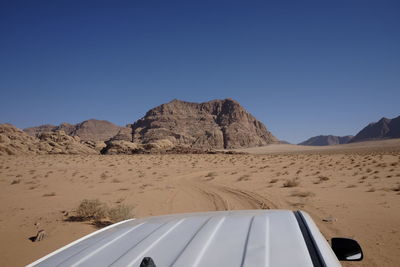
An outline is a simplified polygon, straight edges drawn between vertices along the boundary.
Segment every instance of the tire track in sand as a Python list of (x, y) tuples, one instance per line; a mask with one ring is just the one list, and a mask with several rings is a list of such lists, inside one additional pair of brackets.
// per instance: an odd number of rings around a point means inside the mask
[(277, 205), (270, 200), (254, 192), (249, 191), (242, 189), (235, 188), (211, 183), (205, 183), (193, 181), (186, 181), (180, 185), (183, 186), (188, 190), (192, 191), (194, 195), (200, 199), (204, 199), (211, 204), (214, 210), (227, 210), (250, 209), (276, 209)]

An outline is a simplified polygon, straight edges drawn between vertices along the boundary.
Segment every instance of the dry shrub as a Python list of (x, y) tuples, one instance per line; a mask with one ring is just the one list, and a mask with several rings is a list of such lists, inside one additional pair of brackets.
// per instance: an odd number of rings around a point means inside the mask
[(204, 177), (212, 177), (217, 176), (217, 173), (215, 172), (210, 172)]
[(298, 186), (300, 182), (295, 179), (289, 179), (285, 181), (283, 185), (283, 187), (294, 187)]
[(106, 204), (96, 199), (88, 200), (90, 199), (84, 199), (80, 204), (77, 210), (77, 215), (83, 219), (88, 220), (94, 219), (95, 220), (100, 220), (106, 217), (108, 208)]
[(318, 176), (319, 181), (323, 182), (321, 181), (327, 181), (331, 179), (329, 177), (320, 175), (321, 176)]
[(127, 205), (121, 204), (117, 206), (108, 210), (108, 215), (110, 219), (113, 223), (129, 219), (133, 217), (133, 212), (132, 214), (133, 207)]
[(119, 188), (118, 191), (128, 191), (130, 189), (128, 188)]
[(393, 191), (399, 192), (400, 190), (400, 184), (398, 184), (398, 185), (390, 189)]
[(11, 185), (18, 184), (21, 182), (21, 179), (14, 179), (16, 180), (12, 180)]
[(291, 193), (291, 196), (300, 197), (310, 197), (315, 196), (315, 193), (308, 191), (295, 191)]
[(275, 183), (280, 179), (275, 179), (277, 178), (270, 180), (270, 183)]
[(248, 174), (244, 175), (243, 175), (236, 180), (238, 181), (248, 181), (250, 176), (251, 175), (246, 175)]
[(47, 193), (43, 194), (43, 197), (49, 197), (56, 196), (56, 193), (54, 192), (50, 192), (52, 193)]

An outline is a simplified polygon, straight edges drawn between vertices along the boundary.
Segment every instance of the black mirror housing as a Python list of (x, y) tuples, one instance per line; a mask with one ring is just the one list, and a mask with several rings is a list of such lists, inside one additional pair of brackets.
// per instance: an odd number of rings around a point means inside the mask
[(356, 240), (351, 239), (347, 238), (340, 238), (336, 237), (338, 238), (332, 238), (331, 241), (332, 249), (340, 261), (361, 261), (363, 258), (363, 253), (361, 247)]

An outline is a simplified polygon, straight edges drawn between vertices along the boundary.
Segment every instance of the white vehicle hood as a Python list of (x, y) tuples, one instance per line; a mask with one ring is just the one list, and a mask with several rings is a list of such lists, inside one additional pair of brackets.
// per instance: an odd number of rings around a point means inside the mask
[[(218, 267), (225, 266), (229, 267), (272, 266), (314, 266), (295, 217), (292, 211), (276, 210), (250, 210), (248, 211), (228, 211), (171, 215), (129, 220), (115, 224), (91, 234), (64, 247), (33, 263), (28, 266), (132, 266), (139, 267), (144, 257), (151, 257), (157, 267), (171, 266), (182, 267), (197, 266)], [(338, 262), (333, 266), (341, 266)]]

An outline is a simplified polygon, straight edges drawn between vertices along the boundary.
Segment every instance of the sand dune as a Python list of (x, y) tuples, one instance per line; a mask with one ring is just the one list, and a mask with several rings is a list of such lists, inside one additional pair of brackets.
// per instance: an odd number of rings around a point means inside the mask
[[(231, 155), (157, 155), (109, 156), (93, 155), (87, 156), (67, 155), (18, 156), (0, 157), (0, 226), (1, 250), (0, 266), (22, 266), (96, 229), (93, 225), (86, 222), (70, 222), (66, 221), (84, 198), (98, 199), (110, 205), (121, 203), (134, 206), (135, 217), (187, 212), (239, 209), (301, 209), (310, 213), (326, 237), (343, 236), (356, 238), (364, 248), (366, 257), (363, 263), (346, 264), (345, 266), (399, 266), (400, 240), (400, 212), (400, 154), (397, 149), (398, 140), (389, 140), (382, 143), (369, 143), (334, 146), (324, 150), (287, 145), (276, 145), (248, 150), (265, 154)], [(49, 234), (42, 242), (32, 242), (28, 239), (34, 235), (42, 228)]]

